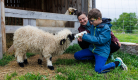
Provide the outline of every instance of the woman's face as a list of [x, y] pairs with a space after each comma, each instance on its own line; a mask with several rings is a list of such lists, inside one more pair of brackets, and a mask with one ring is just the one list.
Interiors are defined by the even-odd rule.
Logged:
[[81, 14], [78, 18], [79, 21], [81, 25], [86, 25], [88, 21], [88, 19], [86, 15], [85, 14]]

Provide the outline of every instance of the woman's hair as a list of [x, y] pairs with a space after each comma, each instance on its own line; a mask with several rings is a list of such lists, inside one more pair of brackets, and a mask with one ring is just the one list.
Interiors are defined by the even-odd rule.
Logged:
[[81, 15], [83, 14], [87, 16], [87, 14], [86, 13], [81, 11], [82, 12], [78, 12], [77, 14], [77, 18]]
[[91, 18], [97, 19], [98, 17], [102, 18], [102, 14], [101, 14], [100, 10], [99, 10], [95, 8], [93, 8], [93, 9], [89, 11], [88, 16], [89, 21]]

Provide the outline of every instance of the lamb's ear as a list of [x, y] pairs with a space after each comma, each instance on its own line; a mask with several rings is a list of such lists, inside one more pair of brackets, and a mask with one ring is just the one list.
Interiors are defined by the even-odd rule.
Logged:
[[63, 45], [64, 44], [66, 40], [64, 39], [63, 38], [60, 42], [60, 45]]
[[72, 40], [74, 40], [74, 34], [70, 35], [70, 33], [67, 37], [69, 38], [72, 43]]

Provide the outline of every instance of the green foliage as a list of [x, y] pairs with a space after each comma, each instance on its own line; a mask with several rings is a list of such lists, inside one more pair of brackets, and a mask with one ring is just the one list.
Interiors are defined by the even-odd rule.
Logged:
[[5, 80], [11, 80], [11, 78], [17, 76], [16, 70], [15, 72], [10, 75], [8, 73], [5, 77]]
[[126, 33], [132, 33], [136, 26], [138, 20], [136, 14], [137, 13], [122, 13], [119, 17], [119, 19], [117, 19], [115, 18], [112, 23], [113, 27], [112, 25], [112, 29], [124, 30], [123, 29], [123, 25], [124, 27], [124, 29]]
[[66, 49], [67, 50], [63, 53], [74, 53], [82, 49], [80, 47], [78, 44], [74, 44], [74, 45], [68, 47], [70, 48]]
[[14, 59], [14, 55], [6, 55], [6, 52], [3, 56], [3, 57], [0, 61], [0, 66], [4, 66]]
[[37, 74], [28, 73], [19, 77], [17, 77], [13, 80], [48, 80], [46, 77], [46, 76], [38, 74], [36, 75]]

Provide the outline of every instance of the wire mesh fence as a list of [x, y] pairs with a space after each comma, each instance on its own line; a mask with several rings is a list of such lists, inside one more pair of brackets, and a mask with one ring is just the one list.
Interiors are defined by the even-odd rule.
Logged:
[[138, 43], [138, 5], [137, 7], [138, 0], [96, 0], [96, 8], [97, 8], [101, 11], [103, 19], [104, 18], [111, 18], [112, 20], [112, 22], [111, 22], [113, 26], [112, 27], [111, 29], [115, 36], [122, 42], [131, 42]]

